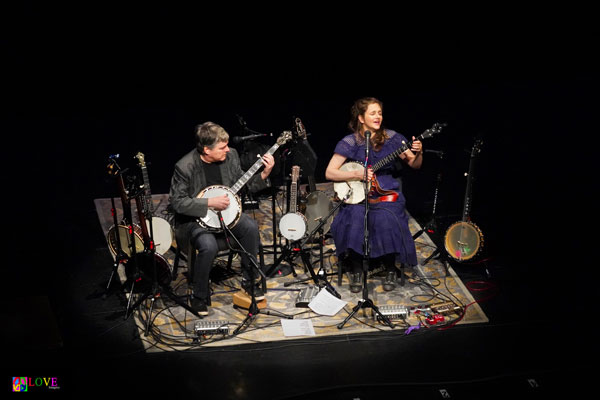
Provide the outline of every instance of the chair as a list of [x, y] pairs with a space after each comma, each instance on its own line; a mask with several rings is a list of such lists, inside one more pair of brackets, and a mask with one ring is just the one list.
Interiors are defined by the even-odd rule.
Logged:
[[[180, 259], [185, 258], [188, 269], [188, 289], [191, 294], [194, 280], [193, 274], [195, 272], [193, 267], [197, 253], [196, 249], [189, 243], [185, 243], [185, 246], [181, 246], [178, 242], [175, 254], [173, 273], [173, 277], [176, 277]], [[215, 259], [228, 255], [228, 259], [226, 267], [227, 270], [235, 273], [232, 268], [233, 257], [239, 252], [235, 250], [231, 251], [224, 237], [217, 235], [216, 239], [217, 239], [218, 252]], [[262, 244], [259, 244], [259, 248], [260, 266], [261, 270], [264, 269], [264, 256]], [[207, 305], [211, 305], [210, 294], [207, 300]], [[182, 253], [186, 254], [184, 257]]]

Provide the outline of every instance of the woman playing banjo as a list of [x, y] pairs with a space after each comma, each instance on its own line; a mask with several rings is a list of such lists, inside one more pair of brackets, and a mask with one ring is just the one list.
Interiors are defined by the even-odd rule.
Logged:
[[[382, 263], [387, 271], [383, 289], [389, 291], [394, 289], [397, 277], [395, 265], [396, 261], [411, 266], [417, 265], [415, 244], [408, 226], [408, 217], [405, 211], [405, 199], [401, 191], [400, 184], [392, 175], [392, 164], [378, 170], [376, 178], [376, 185], [385, 190], [385, 195], [375, 196], [369, 202], [368, 224], [370, 249], [370, 258]], [[348, 126], [352, 132], [338, 142], [325, 173], [327, 179], [335, 182], [364, 180], [364, 168], [345, 170], [341, 167], [348, 161], [364, 162], [366, 153], [365, 132], [370, 131], [370, 146], [369, 165], [373, 165], [399, 148], [407, 141], [405, 137], [395, 131], [383, 128], [382, 102], [374, 98], [363, 98], [355, 102], [351, 109], [351, 119]], [[365, 206], [362, 202], [354, 204], [344, 204], [333, 221], [331, 229], [338, 257], [344, 259], [350, 276], [350, 290], [357, 294], [362, 288], [364, 229]], [[423, 156], [422, 142], [413, 138], [412, 146], [398, 156], [409, 166], [416, 169], [421, 167]], [[371, 182], [374, 175], [369, 167], [367, 181]]]

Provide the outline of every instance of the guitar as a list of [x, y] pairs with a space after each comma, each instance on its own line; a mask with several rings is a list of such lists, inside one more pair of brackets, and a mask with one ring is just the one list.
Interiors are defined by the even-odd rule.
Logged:
[[483, 248], [484, 237], [481, 231], [477, 225], [471, 221], [470, 216], [472, 185], [473, 180], [474, 162], [481, 150], [482, 140], [476, 140], [471, 151], [468, 175], [463, 210], [462, 220], [454, 223], [447, 229], [444, 240], [445, 248], [449, 256], [455, 260], [460, 262], [469, 260], [476, 256]]
[[[352, 190], [352, 194], [345, 202], [348, 204], [357, 204], [364, 201], [365, 185], [362, 181], [356, 180], [347, 181], [334, 182], [334, 190], [338, 198], [343, 199], [347, 196], [349, 191]], [[371, 167], [374, 173], [392, 161], [398, 156], [411, 148], [413, 142], [406, 143], [403, 141], [403, 145]], [[426, 130], [415, 139], [421, 141], [430, 138], [441, 131], [446, 124], [435, 123], [432, 127]], [[372, 181], [366, 183], [369, 195], [373, 195], [376, 190], [381, 194], [394, 196], [395, 192], [391, 191], [383, 191], [380, 187], [374, 174]], [[354, 161], [349, 161], [341, 166], [339, 170], [346, 171], [364, 171], [364, 164]]]
[[305, 216], [298, 211], [297, 206], [297, 200], [298, 196], [297, 187], [299, 176], [300, 167], [296, 165], [292, 167], [292, 174], [291, 172], [292, 181], [290, 187], [290, 205], [287, 214], [282, 217], [279, 224], [279, 228], [281, 233], [286, 239], [294, 241], [302, 238], [306, 234], [307, 228], [307, 221]]
[[[228, 196], [230, 203], [228, 207], [220, 212], [224, 222], [227, 227], [231, 228], [236, 225], [241, 216], [242, 206], [241, 199], [237, 194], [241, 189], [263, 165], [262, 158], [259, 158], [241, 178], [230, 188], [224, 185], [216, 185], [208, 186], [199, 193], [198, 198], [210, 198], [224, 195]], [[218, 231], [222, 230], [220, 220], [217, 212], [209, 208], [206, 216], [197, 219], [197, 222], [203, 227], [212, 231]], [[278, 148], [292, 138], [292, 131], [285, 131], [277, 138], [276, 143], [265, 153], [273, 155]]]

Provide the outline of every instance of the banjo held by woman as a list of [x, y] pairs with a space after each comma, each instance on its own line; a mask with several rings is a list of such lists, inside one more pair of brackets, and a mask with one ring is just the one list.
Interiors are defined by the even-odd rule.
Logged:
[[[220, 212], [224, 223], [229, 228], [235, 227], [241, 216], [242, 208], [241, 199], [237, 194], [241, 189], [263, 165], [260, 157], [247, 172], [230, 188], [223, 185], [212, 185], [205, 188], [198, 194], [197, 198], [209, 198], [227, 195], [230, 203], [228, 207]], [[221, 223], [217, 212], [209, 208], [207, 212], [206, 216], [198, 218], [197, 222], [203, 227], [210, 230], [217, 231], [221, 230]], [[292, 138], [292, 131], [284, 131], [278, 138], [275, 144], [265, 153], [273, 155], [279, 147]]]
[[482, 142], [480, 140], [476, 140], [471, 152], [466, 190], [464, 204], [462, 220], [454, 223], [447, 229], [444, 239], [445, 249], [450, 257], [459, 262], [471, 260], [483, 249], [484, 237], [479, 227], [471, 221], [469, 216], [471, 200], [474, 160], [479, 153]]
[[[365, 184], [368, 193], [373, 194], [376, 190], [380, 194], [388, 195], [391, 191], [383, 191], [380, 187], [374, 174], [371, 182], [364, 183], [360, 180], [340, 181], [333, 184], [335, 193], [339, 199], [347, 199], [344, 203], [351, 204], [357, 204], [365, 200]], [[412, 142], [407, 143], [403, 142], [403, 145], [371, 167], [374, 173], [392, 161], [401, 154], [410, 149]], [[431, 128], [424, 131], [416, 140], [422, 141], [423, 139], [430, 138], [441, 131], [446, 124], [435, 123]], [[360, 163], [356, 161], [348, 161], [340, 167], [340, 171], [355, 171], [357, 170], [364, 171], [364, 166]], [[351, 190], [350, 197], [347, 196]]]

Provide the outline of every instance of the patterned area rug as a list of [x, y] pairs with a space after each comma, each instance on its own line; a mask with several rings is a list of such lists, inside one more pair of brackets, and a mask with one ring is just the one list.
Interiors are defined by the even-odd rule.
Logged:
[[[280, 235], [278, 225], [273, 226], [273, 207], [276, 223], [284, 215], [285, 193], [280, 190], [275, 197], [257, 200], [256, 209], [244, 211], [259, 223], [263, 254], [261, 258], [263, 271], [272, 272], [266, 281], [266, 299], [258, 303], [260, 312], [252, 316], [245, 307], [250, 299], [242, 295], [239, 256], [234, 257], [229, 267], [227, 256], [219, 257], [211, 273], [211, 304], [208, 317], [200, 319], [168, 296], [149, 296], [132, 311], [140, 329], [147, 351], [187, 350], [203, 346], [225, 346], [302, 339], [336, 335], [361, 334], [393, 330], [408, 333], [415, 329], [433, 329], [454, 324], [485, 323], [489, 320], [451, 267], [430, 256], [437, 248], [425, 232], [415, 240], [419, 265], [405, 270], [403, 286], [398, 282], [394, 290], [386, 292], [382, 287], [385, 272], [375, 266], [368, 276], [368, 297], [392, 323], [392, 328], [370, 307], [361, 307], [348, 319], [357, 304], [362, 304], [363, 293], [352, 293], [349, 288], [347, 275], [341, 273], [333, 241], [327, 233], [332, 217], [325, 221], [322, 240], [309, 240], [304, 247], [310, 264], [308, 268], [286, 240]], [[177, 251], [166, 213], [168, 194], [152, 195], [154, 209], [153, 230], [160, 266], [172, 273]], [[314, 205], [308, 205], [305, 214], [310, 216], [308, 233], [317, 227], [314, 216], [325, 218], [335, 204], [332, 183], [317, 184], [318, 194], [313, 195]], [[188, 292], [186, 256], [182, 255], [170, 286], [179, 301], [186, 302]], [[94, 200], [101, 226], [108, 243], [109, 231], [114, 235], [111, 198]], [[330, 293], [318, 286], [327, 286], [339, 294], [344, 304], [322, 303], [334, 307], [334, 311], [324, 312], [313, 304]], [[124, 286], [124, 292], [133, 304], [147, 292], [134, 293], [130, 296], [130, 286]], [[121, 282], [126, 282], [128, 275], [127, 269], [121, 264], [118, 271]], [[114, 198], [118, 221], [123, 215], [120, 198]], [[422, 228], [409, 216], [410, 231], [414, 234]], [[295, 271], [286, 275], [278, 274], [280, 270]], [[136, 207], [133, 203], [132, 212], [136, 222]], [[281, 256], [283, 249], [289, 249], [285, 258]], [[114, 258], [114, 252], [108, 244], [107, 249]], [[120, 228], [119, 233], [126, 233], [125, 228]]]

